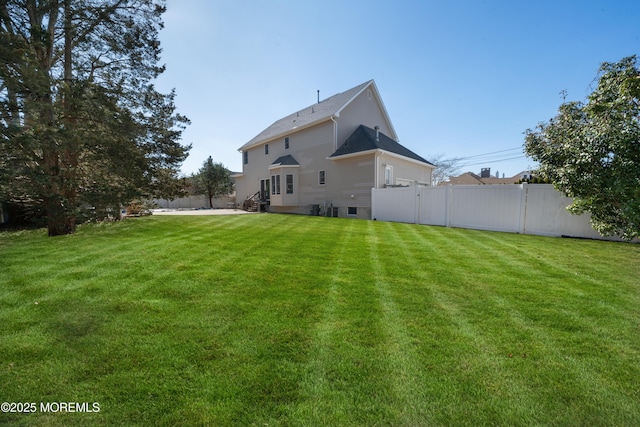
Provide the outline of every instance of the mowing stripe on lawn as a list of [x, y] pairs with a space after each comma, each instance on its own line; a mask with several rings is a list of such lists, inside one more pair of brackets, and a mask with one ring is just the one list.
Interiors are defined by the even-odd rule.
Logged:
[[[395, 231], [395, 226], [388, 223], [380, 225], [370, 222], [367, 228], [369, 234], [366, 242], [369, 248], [373, 274], [375, 278], [376, 288], [382, 311], [382, 323], [386, 337], [383, 350], [385, 354], [385, 363], [388, 367], [393, 394], [393, 406], [396, 412], [395, 416], [398, 421], [410, 425], [428, 424], [433, 410], [431, 406], [425, 403], [430, 399], [423, 385], [421, 367], [414, 349], [415, 340], [409, 336], [402, 314], [402, 310], [395, 300], [394, 295], [399, 285], [396, 281], [397, 275], [389, 271], [389, 263], [383, 263], [380, 258], [387, 258], [391, 255], [383, 245], [379, 237], [380, 227], [384, 228], [384, 234], [391, 237], [390, 241], [385, 243], [395, 246], [394, 254], [399, 248], [398, 255], [406, 258], [407, 254], [402, 245], [398, 246], [399, 240]], [[413, 276], [412, 270], [402, 272], [409, 277]]]
[[321, 317], [314, 327], [313, 338], [308, 364], [309, 372], [301, 385], [303, 389], [303, 395], [307, 397], [297, 409], [298, 415], [313, 424], [328, 425], [344, 416], [349, 412], [345, 407], [344, 397], [338, 396], [339, 392], [334, 389], [329, 371], [332, 360], [331, 348], [337, 334], [344, 326], [337, 314], [338, 305], [342, 304], [340, 287], [344, 283], [342, 270], [345, 258], [345, 254], [351, 243], [353, 223], [348, 225], [341, 233], [335, 246], [336, 250], [335, 255], [331, 260], [334, 266], [331, 276], [327, 278], [327, 292], [326, 297], [322, 304], [322, 312]]
[[[369, 254], [360, 243], [368, 236], [360, 230], [356, 222], [345, 222], [335, 247], [334, 270], [329, 282], [328, 294], [324, 304], [323, 315], [315, 329], [315, 339], [311, 353], [309, 378], [305, 382], [305, 395], [313, 396], [298, 409], [306, 414], [309, 423], [328, 425], [344, 424], [348, 418], [363, 424], [373, 424], [375, 420], [389, 418], [391, 409], [388, 403], [391, 399], [387, 382], [388, 375], [384, 367], [381, 345], [381, 322], [378, 315], [380, 308], [375, 293], [375, 282], [370, 266]], [[346, 387], [348, 383], [357, 384], [355, 388]]]

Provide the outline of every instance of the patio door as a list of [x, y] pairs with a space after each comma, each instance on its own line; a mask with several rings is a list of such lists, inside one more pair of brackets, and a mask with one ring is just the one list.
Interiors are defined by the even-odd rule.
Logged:
[[270, 200], [270, 179], [261, 179], [260, 182], [260, 199], [263, 200]]

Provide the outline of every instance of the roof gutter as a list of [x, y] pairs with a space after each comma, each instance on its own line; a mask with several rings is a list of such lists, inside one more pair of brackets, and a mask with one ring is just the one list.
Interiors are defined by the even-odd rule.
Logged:
[[269, 170], [284, 168], [300, 168], [300, 165], [283, 165], [280, 163], [276, 163], [278, 164], [273, 164], [268, 167]]
[[237, 149], [240, 152], [247, 151], [249, 149], [273, 142], [292, 134], [309, 128], [324, 122], [329, 119], [333, 120], [333, 117], [339, 117], [336, 115], [328, 118], [326, 117], [299, 127], [295, 127], [275, 135], [267, 139], [262, 139], [255, 142], [250, 145], [243, 146]]
[[379, 153], [405, 161], [434, 169], [437, 167], [429, 163], [427, 163], [385, 150], [377, 148], [373, 149], [352, 153], [336, 156], [330, 156], [326, 158], [329, 160], [338, 160], [351, 158], [366, 155]]

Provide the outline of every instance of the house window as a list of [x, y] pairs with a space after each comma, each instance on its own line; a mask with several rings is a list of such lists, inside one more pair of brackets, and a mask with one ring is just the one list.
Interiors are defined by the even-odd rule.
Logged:
[[319, 173], [319, 185], [325, 185], [326, 181], [326, 171], [324, 170], [320, 170]]
[[267, 155], [269, 154], [269, 145], [267, 144], [265, 144], [264, 150], [264, 154]]
[[289, 137], [285, 137], [284, 140], [285, 149], [289, 149]]
[[243, 153], [243, 164], [248, 164], [248, 152], [246, 151], [244, 152]]
[[357, 214], [357, 207], [348, 207], [348, 215], [352, 216], [356, 216]]
[[389, 165], [388, 165], [386, 166], [385, 167], [385, 185], [392, 185], [393, 183], [393, 167]]
[[286, 194], [293, 194], [293, 175], [291, 174], [287, 174], [286, 177]]
[[266, 178], [268, 179], [261, 179], [260, 182], [260, 199], [263, 200], [270, 200], [270, 179]]
[[272, 195], [279, 195], [280, 193], [280, 175], [273, 175], [271, 178], [271, 187]]

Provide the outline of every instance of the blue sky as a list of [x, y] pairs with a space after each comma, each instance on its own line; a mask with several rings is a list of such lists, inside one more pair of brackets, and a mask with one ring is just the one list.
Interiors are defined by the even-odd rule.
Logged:
[[478, 173], [483, 166], [508, 177], [536, 164], [522, 155], [523, 131], [553, 117], [562, 101], [561, 91], [567, 91], [567, 100], [584, 100], [591, 90], [600, 64], [640, 53], [640, 0], [579, 1], [461, 0], [325, 0], [321, 1], [289, 0], [168, 0], [165, 27], [161, 34], [165, 71], [156, 84], [164, 92], [176, 88], [178, 110], [193, 121], [184, 134], [184, 142], [194, 145], [182, 168], [185, 174], [196, 172], [208, 156], [232, 170], [241, 171], [241, 156], [237, 149], [279, 118], [315, 103], [318, 89], [323, 99], [374, 78], [401, 143], [426, 159], [440, 153], [448, 157], [464, 157], [462, 169]]

